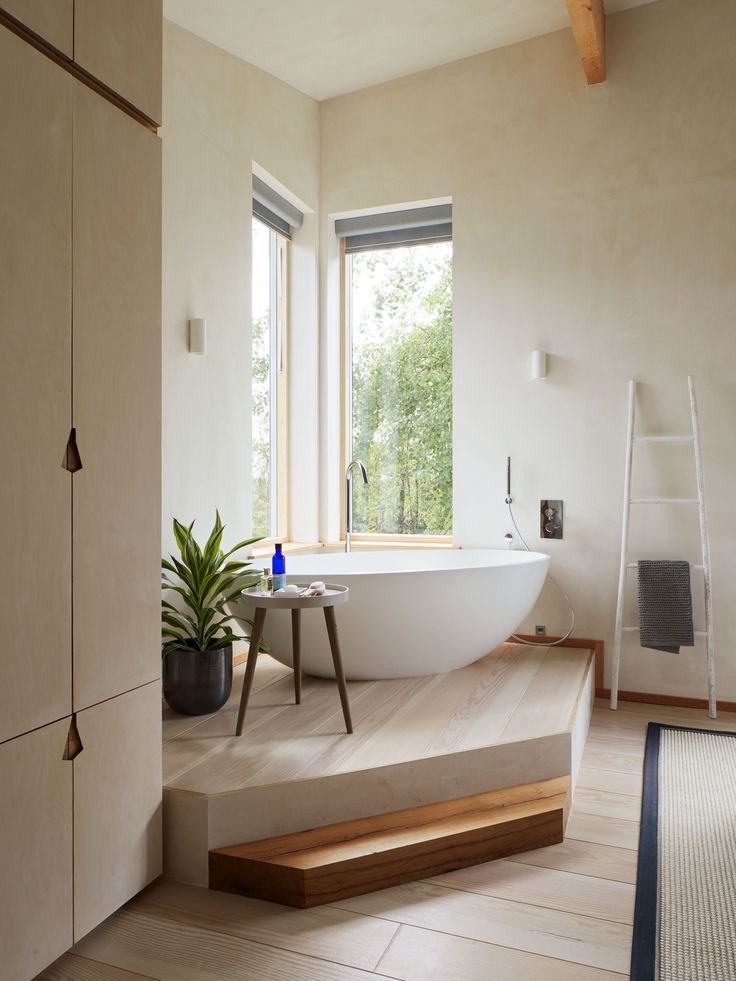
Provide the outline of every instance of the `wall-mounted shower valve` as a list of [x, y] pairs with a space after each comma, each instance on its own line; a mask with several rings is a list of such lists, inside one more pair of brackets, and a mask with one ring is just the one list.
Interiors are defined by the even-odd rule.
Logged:
[[542, 500], [540, 503], [540, 537], [543, 539], [563, 539], [563, 500]]

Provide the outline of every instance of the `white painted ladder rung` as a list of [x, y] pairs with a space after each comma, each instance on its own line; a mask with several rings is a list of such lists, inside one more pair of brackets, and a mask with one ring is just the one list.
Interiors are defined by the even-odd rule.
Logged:
[[699, 505], [699, 499], [681, 499], [639, 498], [629, 498], [629, 504], [672, 504]]
[[[705, 617], [705, 631], [695, 631], [695, 636], [707, 638], [706, 652], [708, 701], [710, 718], [716, 718], [715, 661], [710, 550], [700, 438], [699, 418], [694, 376], [688, 375], [688, 385], [691, 421], [691, 435], [640, 436], [635, 434], [636, 408], [636, 382], [630, 379], [628, 391], [628, 412], [619, 575], [616, 611], [611, 686], [611, 709], [617, 709], [622, 639], [623, 634], [638, 631], [638, 627], [625, 627], [623, 623], [628, 569], [637, 567], [637, 563], [628, 562], [628, 545], [631, 504], [698, 505], [701, 547], [701, 564], [691, 564], [691, 569], [701, 570], [703, 574]], [[634, 448], [637, 443], [688, 443], [692, 445], [698, 498], [635, 498], [631, 497]]]
[[633, 436], [633, 442], [642, 443], [691, 443], [694, 439], [694, 435], [664, 435], [662, 436]]
[[[638, 632], [641, 628], [638, 626], [625, 626], [622, 628], [624, 632]], [[694, 630], [694, 636], [701, 637], [707, 637], [708, 635], [707, 631], [703, 630]]]

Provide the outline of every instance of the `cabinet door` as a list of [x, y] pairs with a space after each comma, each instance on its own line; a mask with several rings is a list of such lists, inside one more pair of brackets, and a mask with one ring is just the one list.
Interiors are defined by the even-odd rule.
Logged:
[[74, 761], [74, 937], [77, 941], [161, 873], [161, 809], [162, 787], [161, 736], [161, 687], [158, 681], [83, 711], [77, 715], [77, 726], [83, 749]]
[[74, 43], [75, 61], [94, 76], [156, 123], [161, 123], [162, 79], [162, 0], [75, 0]]
[[0, 0], [0, 9], [5, 11], [44, 40], [71, 59], [73, 55], [74, 9], [74, 0]]
[[71, 424], [71, 251], [72, 81], [65, 72], [14, 34], [0, 25], [0, 130], [3, 139], [0, 155], [0, 405], [0, 513], [3, 517], [2, 558], [0, 569], [0, 742], [69, 714], [71, 710], [71, 474], [61, 467]]
[[0, 745], [0, 914], [0, 970], [4, 981], [28, 981], [72, 945], [72, 763], [63, 761], [70, 719], [65, 719]]
[[83, 469], [74, 475], [74, 530], [74, 708], [81, 709], [160, 677], [161, 338], [161, 170], [159, 138], [78, 82], [75, 91], [74, 152], [74, 422]]

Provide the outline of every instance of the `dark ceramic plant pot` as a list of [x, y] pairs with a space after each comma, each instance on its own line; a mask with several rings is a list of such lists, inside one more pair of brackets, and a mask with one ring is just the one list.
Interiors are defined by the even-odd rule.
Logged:
[[186, 650], [172, 651], [163, 657], [162, 669], [163, 693], [170, 707], [177, 713], [187, 715], [198, 715], [214, 713], [224, 705], [231, 693], [233, 672], [232, 661], [232, 644], [222, 648], [205, 652]]

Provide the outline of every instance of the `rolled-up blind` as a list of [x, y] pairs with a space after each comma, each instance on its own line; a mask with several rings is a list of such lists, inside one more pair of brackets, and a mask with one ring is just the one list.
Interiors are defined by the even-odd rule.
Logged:
[[345, 239], [345, 249], [348, 253], [452, 240], [452, 204], [444, 204], [376, 214], [366, 215], [335, 220], [335, 229], [337, 236]]
[[303, 214], [299, 209], [255, 175], [252, 177], [253, 214], [267, 225], [288, 238], [292, 237], [292, 232], [299, 229], [303, 222]]

